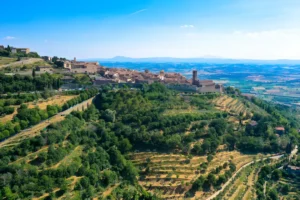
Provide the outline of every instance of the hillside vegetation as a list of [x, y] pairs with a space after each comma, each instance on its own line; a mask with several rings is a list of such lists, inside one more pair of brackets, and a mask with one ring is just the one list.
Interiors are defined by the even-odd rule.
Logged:
[[[91, 199], [178, 199], [189, 198], [205, 199], [221, 188], [233, 174], [245, 164], [250, 162], [260, 153], [263, 158], [270, 154], [288, 151], [299, 142], [297, 119], [287, 113], [296, 112], [287, 108], [281, 108], [266, 102], [255, 99], [245, 99], [236, 92], [230, 93], [225, 96], [214, 94], [201, 95], [197, 94], [182, 94], [168, 89], [163, 85], [156, 83], [130, 89], [104, 86], [94, 100], [92, 105], [84, 112], [74, 111], [62, 121], [52, 124], [33, 137], [25, 139], [14, 145], [1, 148], [0, 155], [0, 199]], [[221, 110], [216, 104], [222, 98], [229, 99], [229, 95], [234, 101], [236, 106], [226, 104], [230, 109]], [[283, 126], [287, 129], [283, 136], [276, 135], [275, 126]], [[253, 167], [243, 174], [240, 184], [246, 182], [249, 172], [258, 168]], [[256, 120], [257, 126], [250, 126], [245, 120]], [[235, 117], [239, 120], [237, 124], [231, 121], [230, 117]], [[246, 187], [242, 187], [237, 190], [246, 193]], [[244, 115], [240, 114], [243, 110], [249, 114]], [[251, 192], [250, 196], [256, 195]]]

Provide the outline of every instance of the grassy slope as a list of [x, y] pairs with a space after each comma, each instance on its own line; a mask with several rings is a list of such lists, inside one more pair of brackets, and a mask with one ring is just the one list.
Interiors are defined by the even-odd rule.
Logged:
[[17, 61], [17, 58], [3, 57], [0, 56], [0, 66], [3, 65], [9, 64], [14, 62]]

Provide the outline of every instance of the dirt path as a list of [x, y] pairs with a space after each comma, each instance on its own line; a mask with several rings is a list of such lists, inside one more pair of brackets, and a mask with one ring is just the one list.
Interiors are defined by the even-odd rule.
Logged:
[[18, 159], [13, 162], [9, 163], [9, 165], [16, 163], [26, 158], [28, 158], [32, 155], [36, 154], [36, 155], [43, 151], [46, 151], [47, 150], [49, 146], [47, 145], [37, 151], [30, 153], [24, 157], [22, 157]]
[[74, 154], [77, 155], [76, 153], [81, 152], [82, 150], [82, 146], [77, 146], [74, 150], [60, 161], [58, 163], [48, 169], [57, 169], [61, 164], [65, 162], [69, 159], [72, 159], [74, 156]]
[[93, 97], [89, 99], [68, 109], [65, 111], [61, 112], [50, 118], [36, 125], [31, 128], [26, 129], [15, 135], [11, 137], [0, 143], [0, 148], [7, 146], [15, 145], [17, 143], [21, 140], [28, 138], [33, 137], [41, 133], [39, 132], [44, 129], [48, 126], [53, 123], [59, 122], [64, 120], [66, 115], [70, 114], [73, 110], [74, 111], [85, 109], [87, 108], [87, 106], [92, 104], [92, 101], [94, 97]]
[[119, 183], [115, 185], [114, 186], [109, 188], [105, 191], [103, 193], [102, 198], [105, 199], [106, 197], [112, 193], [112, 191], [120, 185], [120, 183]]

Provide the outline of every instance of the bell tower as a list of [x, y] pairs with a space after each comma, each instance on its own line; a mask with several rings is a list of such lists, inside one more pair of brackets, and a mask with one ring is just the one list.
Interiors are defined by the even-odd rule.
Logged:
[[198, 79], [197, 74], [197, 70], [193, 70], [193, 74], [192, 83], [194, 85], [198, 84], [196, 83]]

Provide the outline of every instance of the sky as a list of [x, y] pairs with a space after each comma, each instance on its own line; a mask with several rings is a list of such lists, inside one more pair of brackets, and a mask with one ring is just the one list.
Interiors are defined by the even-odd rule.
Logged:
[[294, 0], [117, 0], [53, 0], [49, 1], [27, 0], [1, 1], [0, 34], [0, 45], [10, 45], [16, 47], [29, 47], [32, 51], [36, 51], [41, 55], [55, 56], [70, 58], [76, 57], [80, 59], [93, 58], [110, 58], [116, 56], [123, 56], [136, 58], [155, 57], [176, 57], [180, 58], [213, 57], [249, 59], [300, 59], [300, 0]]

